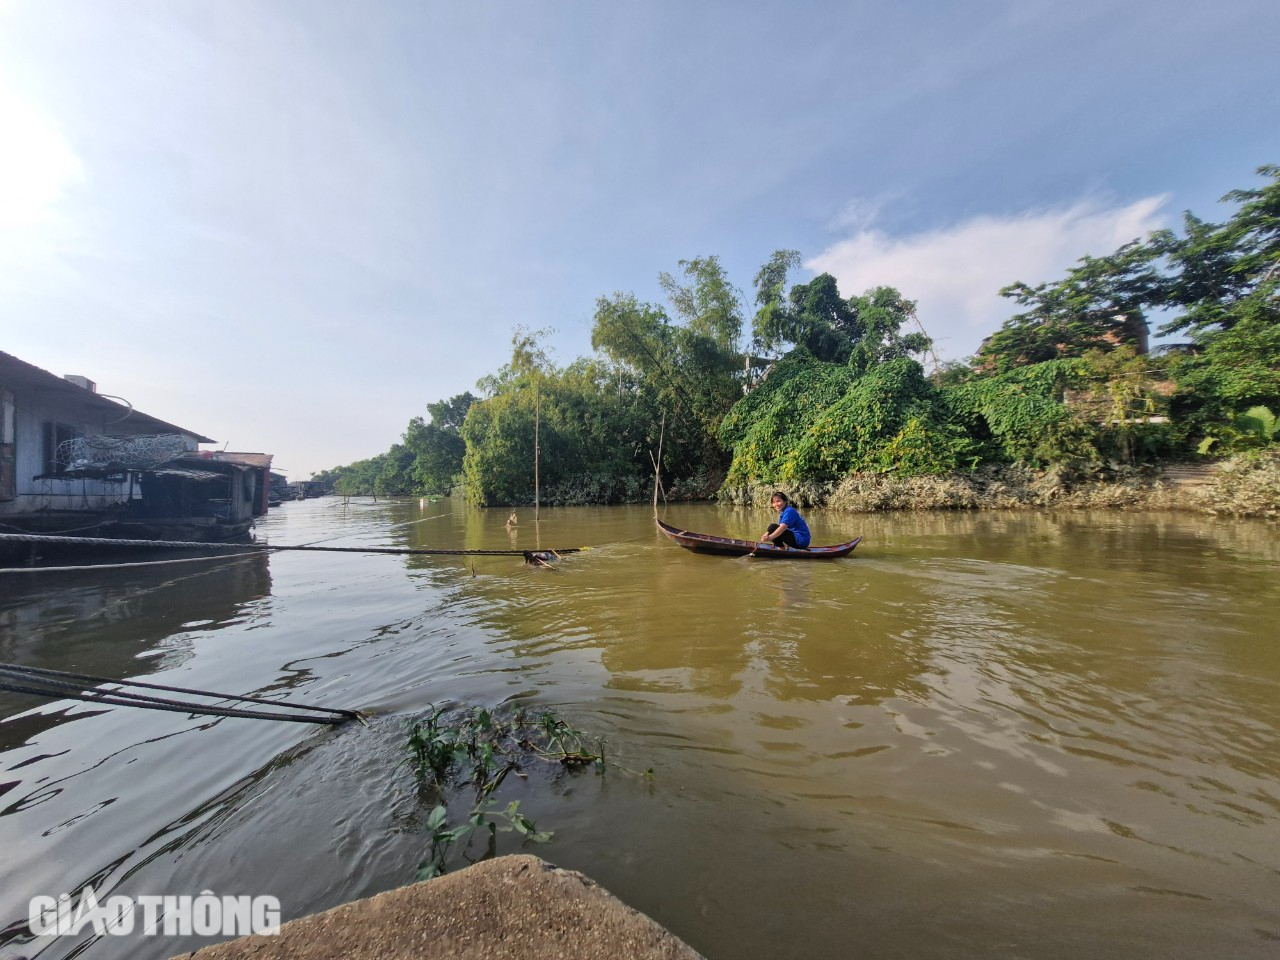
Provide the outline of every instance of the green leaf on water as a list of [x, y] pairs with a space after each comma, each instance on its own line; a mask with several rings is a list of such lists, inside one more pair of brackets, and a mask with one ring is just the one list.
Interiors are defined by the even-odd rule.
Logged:
[[419, 882], [435, 878], [443, 873], [440, 865], [434, 862], [430, 862], [421, 864], [415, 873], [415, 881]]
[[429, 814], [426, 822], [427, 828], [434, 832], [445, 823], [447, 816], [447, 808], [443, 805], [437, 805]]
[[[523, 780], [522, 763], [556, 764], [573, 772], [592, 762], [602, 774], [606, 767], [606, 737], [589, 737], [549, 711], [537, 713], [519, 707], [510, 716], [477, 706], [447, 715], [443, 708], [408, 728], [407, 743], [411, 756], [407, 758], [421, 779], [435, 780], [437, 801], [425, 818], [431, 839], [430, 856], [417, 867], [416, 880], [427, 880], [446, 873], [447, 865], [460, 857], [473, 862], [477, 830], [486, 836], [485, 856], [497, 855], [496, 833], [518, 833], [523, 841], [546, 844], [555, 836], [552, 831], [539, 831], [534, 821], [520, 811], [519, 800], [500, 805], [494, 795], [511, 771]], [[451, 787], [467, 784], [475, 788], [476, 798], [464, 821], [452, 823], [443, 800]], [[641, 776], [652, 780], [652, 769]]]

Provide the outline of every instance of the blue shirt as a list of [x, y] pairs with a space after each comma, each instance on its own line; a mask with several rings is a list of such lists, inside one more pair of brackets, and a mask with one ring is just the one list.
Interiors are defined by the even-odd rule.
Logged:
[[778, 522], [794, 533], [797, 545], [802, 548], [807, 548], [811, 541], [811, 533], [806, 523], [799, 513], [793, 506], [788, 505], [780, 512]]

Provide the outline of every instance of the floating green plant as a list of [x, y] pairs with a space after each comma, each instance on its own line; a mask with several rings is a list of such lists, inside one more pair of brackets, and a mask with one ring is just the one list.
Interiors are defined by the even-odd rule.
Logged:
[[448, 825], [448, 810], [444, 804], [437, 805], [428, 816], [427, 825], [431, 832], [431, 846], [428, 856], [418, 867], [415, 877], [416, 882], [431, 879], [445, 872], [451, 850], [460, 840], [467, 840], [460, 849], [461, 854], [465, 855], [477, 832], [488, 832], [487, 847], [482, 860], [496, 855], [497, 836], [499, 832], [516, 832], [529, 842], [542, 843], [552, 840], [553, 832], [538, 831], [535, 824], [519, 810], [519, 801], [513, 801], [498, 810], [495, 800], [489, 799], [477, 806], [460, 825]]
[[[432, 836], [428, 857], [418, 866], [417, 880], [426, 880], [444, 873], [451, 855], [466, 856], [477, 834], [487, 834], [486, 848], [479, 860], [496, 855], [497, 833], [514, 832], [527, 842], [548, 842], [553, 832], [538, 830], [533, 821], [519, 811], [519, 800], [501, 807], [493, 795], [510, 773], [526, 779], [525, 768], [540, 765], [551, 769], [576, 770], [591, 766], [602, 776], [606, 771], [605, 738], [586, 735], [548, 709], [532, 716], [520, 707], [505, 715], [481, 706], [451, 710], [434, 708], [427, 716], [410, 724], [407, 743], [410, 754], [408, 760], [421, 784], [433, 787], [438, 801], [426, 820]], [[475, 788], [474, 806], [461, 822], [450, 824], [445, 796], [448, 789], [469, 786]]]
[[531, 718], [522, 707], [505, 716], [483, 707], [473, 707], [450, 712], [443, 708], [434, 710], [422, 720], [411, 723], [408, 736], [409, 760], [420, 780], [433, 783], [442, 790], [449, 785], [474, 785], [479, 801], [491, 794], [509, 773], [520, 773], [524, 765], [538, 762], [576, 768], [592, 765], [600, 775], [606, 772], [605, 737], [592, 737], [572, 727], [550, 710]]

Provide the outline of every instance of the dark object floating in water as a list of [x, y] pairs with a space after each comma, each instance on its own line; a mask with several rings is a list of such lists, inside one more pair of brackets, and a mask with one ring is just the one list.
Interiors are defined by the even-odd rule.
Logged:
[[535, 551], [531, 551], [525, 550], [523, 554], [526, 564], [537, 566], [549, 567], [555, 562], [559, 561], [561, 558], [558, 552], [553, 550]]
[[804, 549], [790, 548], [774, 544], [712, 536], [679, 529], [654, 518], [661, 531], [678, 545], [695, 552], [731, 556], [749, 556], [772, 559], [832, 559], [846, 556], [852, 552], [863, 538], [859, 537], [845, 543], [827, 546], [810, 547]]

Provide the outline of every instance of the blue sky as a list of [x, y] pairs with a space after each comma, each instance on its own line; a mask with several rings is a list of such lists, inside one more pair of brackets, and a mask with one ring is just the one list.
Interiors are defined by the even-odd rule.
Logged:
[[0, 348], [55, 372], [83, 374], [144, 410], [242, 449], [271, 451], [293, 478], [384, 451], [426, 403], [464, 391], [506, 361], [513, 326], [548, 327], [560, 362], [587, 352], [595, 298], [621, 290], [658, 302], [657, 273], [695, 256], [718, 255], [748, 297], [755, 270], [778, 247], [801, 250], [807, 270], [834, 272], [846, 296], [888, 282], [919, 302], [919, 317], [946, 359], [966, 356], [1013, 311], [995, 293], [1004, 283], [1052, 279], [1082, 253], [1102, 254], [1191, 210], [1211, 219], [1227, 215], [1221, 194], [1256, 182], [1255, 167], [1280, 160], [1280, 5], [1252, 0], [846, 3], [330, 2], [326, 0], [0, 0]]

